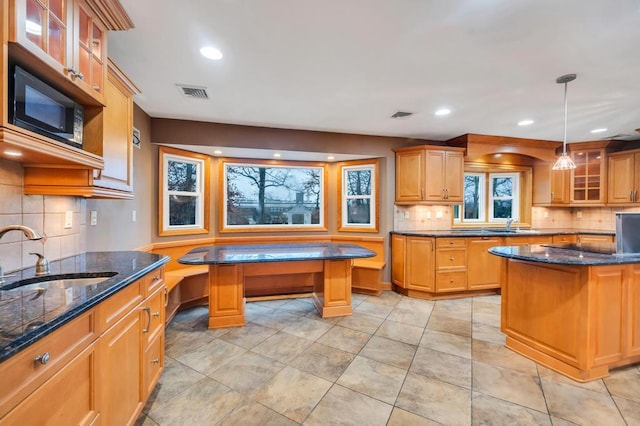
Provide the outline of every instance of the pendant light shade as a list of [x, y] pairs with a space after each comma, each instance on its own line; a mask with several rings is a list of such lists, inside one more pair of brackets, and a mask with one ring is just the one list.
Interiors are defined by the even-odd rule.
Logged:
[[576, 79], [576, 74], [568, 74], [557, 78], [556, 82], [559, 84], [564, 84], [564, 127], [563, 146], [563, 150], [562, 154], [555, 163], [552, 167], [553, 170], [564, 170], [575, 169], [576, 167], [575, 163], [567, 153], [566, 147], [567, 143], [567, 117], [568, 113], [567, 100], [567, 84], [572, 81]]

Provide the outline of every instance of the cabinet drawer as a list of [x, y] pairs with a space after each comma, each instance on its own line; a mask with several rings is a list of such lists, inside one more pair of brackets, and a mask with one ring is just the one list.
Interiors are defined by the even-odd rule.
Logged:
[[463, 291], [467, 289], [467, 276], [465, 271], [457, 271], [453, 272], [436, 272], [436, 292], [442, 292]]
[[455, 248], [461, 247], [465, 247], [467, 246], [467, 242], [465, 238], [436, 238], [436, 248], [457, 247]]
[[577, 236], [577, 240], [581, 243], [614, 243], [614, 237], [609, 235], [582, 234]]
[[156, 269], [148, 274], [144, 277], [145, 283], [145, 296], [149, 295], [159, 288], [164, 285], [164, 279], [165, 267], [160, 268]]
[[0, 364], [0, 375], [2, 379], [2, 386], [0, 386], [0, 417], [4, 416], [9, 410], [68, 363], [71, 358], [90, 345], [97, 337], [95, 322], [95, 311], [91, 310], [79, 317]]
[[164, 365], [164, 332], [156, 336], [145, 349], [143, 357], [142, 375], [144, 396], [143, 397], [145, 400], [151, 393], [155, 385], [158, 381], [162, 372]]
[[100, 333], [102, 333], [115, 324], [135, 307], [143, 300], [143, 285], [145, 280], [144, 278], [129, 285], [107, 299], [96, 308], [98, 313], [97, 317], [98, 323], [97, 328]]
[[555, 244], [565, 244], [574, 243], [578, 240], [576, 235], [555, 235], [553, 236], [552, 237], [552, 243]]
[[165, 298], [165, 294], [164, 289], [160, 288], [143, 302], [143, 308], [146, 312], [143, 316], [142, 322], [143, 326], [143, 345], [146, 346], [155, 336], [158, 332], [163, 330], [164, 326], [165, 310], [164, 302]]
[[466, 268], [467, 262], [467, 249], [438, 249], [436, 253], [436, 266], [437, 270], [447, 269], [454, 268], [458, 269], [461, 268]]

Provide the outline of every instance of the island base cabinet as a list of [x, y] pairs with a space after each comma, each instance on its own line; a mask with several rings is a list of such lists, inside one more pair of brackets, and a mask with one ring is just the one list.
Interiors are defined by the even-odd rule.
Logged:
[[632, 265], [573, 266], [547, 264], [509, 259], [504, 259], [506, 278], [502, 291], [502, 306], [501, 329], [507, 335], [506, 346], [523, 355], [543, 365], [580, 382], [585, 382], [608, 376], [609, 368], [640, 362], [640, 353], [638, 345], [640, 331], [637, 311], [640, 280], [640, 269]]

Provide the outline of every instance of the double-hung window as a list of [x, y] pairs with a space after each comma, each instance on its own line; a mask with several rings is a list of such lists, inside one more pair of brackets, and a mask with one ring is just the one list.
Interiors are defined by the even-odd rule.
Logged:
[[454, 224], [481, 224], [504, 223], [509, 218], [520, 220], [521, 210], [520, 200], [521, 188], [521, 173], [515, 172], [504, 173], [500, 172], [465, 172], [464, 177], [464, 199], [463, 204], [454, 207]]
[[339, 231], [367, 232], [378, 232], [378, 226], [377, 174], [378, 166], [378, 160], [366, 160], [343, 163], [340, 168], [340, 186], [341, 198]]

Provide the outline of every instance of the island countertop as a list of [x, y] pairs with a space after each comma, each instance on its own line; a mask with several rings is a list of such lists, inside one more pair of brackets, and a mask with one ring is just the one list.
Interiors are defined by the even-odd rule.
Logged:
[[615, 244], [597, 243], [592, 244], [582, 244], [581, 248], [573, 244], [565, 245], [549, 245], [545, 244], [539, 245], [509, 246], [497, 246], [489, 249], [489, 253], [499, 256], [507, 258], [541, 263], [571, 265], [597, 266], [600, 265], [615, 265], [640, 263], [640, 255], [621, 255], [615, 254]]
[[331, 260], [374, 257], [376, 253], [368, 249], [356, 245], [348, 244], [324, 243], [310, 243], [308, 244], [257, 244], [210, 246], [195, 248], [178, 259], [179, 263], [192, 265], [217, 264], [256, 263], [291, 261]]
[[81, 273], [87, 277], [94, 275], [99, 278], [105, 272], [116, 273], [100, 283], [79, 287], [63, 288], [64, 294], [59, 291], [44, 291], [27, 286], [6, 290], [18, 281], [28, 283], [35, 279], [33, 267], [16, 272], [14, 276], [5, 277], [5, 281], [0, 288], [0, 363], [67, 323], [153, 270], [168, 262], [169, 258], [165, 256], [137, 251], [117, 251], [113, 252], [90, 252], [51, 262], [51, 274], [42, 278], [69, 278], [71, 274]]

